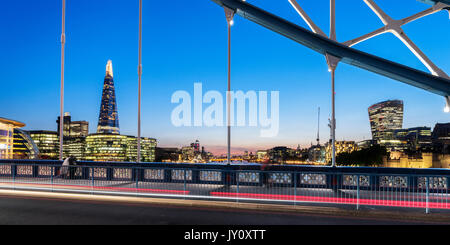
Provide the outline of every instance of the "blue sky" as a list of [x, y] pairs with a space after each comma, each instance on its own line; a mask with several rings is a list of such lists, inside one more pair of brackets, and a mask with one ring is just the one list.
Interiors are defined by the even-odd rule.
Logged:
[[[143, 21], [143, 51], [142, 124], [143, 136], [156, 137], [160, 146], [184, 146], [197, 139], [209, 150], [223, 153], [226, 145], [226, 128], [218, 127], [207, 128], [183, 127], [177, 128], [172, 125], [170, 119], [171, 112], [176, 105], [170, 103], [171, 95], [178, 90], [185, 90], [192, 93], [194, 82], [203, 82], [203, 91], [212, 90], [225, 91], [227, 78], [227, 35], [223, 9], [208, 0], [194, 0], [156, 1], [144, 0]], [[260, 138], [260, 128], [232, 128], [232, 143], [235, 151], [263, 149], [278, 145], [295, 146], [299, 144], [306, 146], [315, 141], [317, 129], [317, 107], [321, 107], [320, 131], [322, 143], [330, 138], [326, 120], [330, 115], [330, 77], [323, 56], [238, 16], [232, 30], [232, 90], [280, 91], [280, 131], [276, 138]], [[106, 61], [110, 58], [113, 62], [121, 134], [136, 135], [137, 115], [138, 1], [120, 0], [67, 0], [66, 43], [65, 110], [72, 114], [72, 120], [89, 120], [91, 133], [96, 131]], [[21, 121], [27, 124], [26, 129], [56, 130], [56, 119], [59, 114], [61, 3], [55, 0], [38, 1], [25, 0], [21, 1], [1, 1], [0, 6], [0, 83], [2, 90], [0, 116]], [[371, 138], [367, 109], [372, 104], [389, 99], [402, 99], [405, 105], [404, 127], [425, 126], [433, 127], [437, 122], [449, 122], [449, 114], [443, 113], [444, 99], [439, 96], [345, 64], [340, 64], [336, 74], [337, 140], [361, 140]], [[441, 12], [406, 25], [404, 29], [409, 36], [442, 70], [450, 72], [450, 40], [450, 22], [448, 13]], [[340, 42], [357, 37], [381, 26], [381, 22], [361, 0], [337, 0], [337, 37]], [[424, 67], [393, 34], [385, 34], [360, 44], [356, 48], [426, 71]], [[394, 18], [402, 18], [428, 8], [428, 5], [412, 0], [377, 0], [378, 5]], [[249, 2], [302, 26], [307, 27], [287, 0], [249, 0]], [[328, 0], [300, 1], [301, 5], [324, 31], [328, 34]]]

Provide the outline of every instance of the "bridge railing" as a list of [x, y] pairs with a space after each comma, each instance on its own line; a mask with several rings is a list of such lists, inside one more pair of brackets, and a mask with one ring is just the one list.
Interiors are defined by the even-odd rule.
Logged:
[[0, 188], [6, 188], [95, 193], [108, 193], [145, 196], [164, 196], [221, 200], [278, 202], [295, 205], [300, 203], [344, 205], [353, 205], [357, 208], [364, 206], [380, 206], [422, 208], [428, 212], [431, 209], [449, 209], [450, 171], [445, 169], [419, 169], [324, 167], [300, 166], [271, 166], [249, 165], [193, 164], [171, 164], [149, 163], [144, 164], [79, 162], [76, 166], [63, 167], [59, 161], [44, 161], [40, 163], [33, 161], [2, 161], [0, 163]]

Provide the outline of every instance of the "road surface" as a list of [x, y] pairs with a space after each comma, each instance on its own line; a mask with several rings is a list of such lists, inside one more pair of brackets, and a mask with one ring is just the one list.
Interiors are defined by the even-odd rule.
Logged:
[[105, 225], [399, 225], [432, 224], [432, 222], [400, 221], [374, 218], [352, 217], [342, 217], [322, 214], [318, 215], [312, 214], [288, 213], [253, 210], [242, 210], [218, 208], [188, 207], [165, 206], [157, 204], [113, 203], [109, 203], [102, 201], [70, 200], [46, 198], [11, 196], [0, 196], [0, 224], [5, 225]]

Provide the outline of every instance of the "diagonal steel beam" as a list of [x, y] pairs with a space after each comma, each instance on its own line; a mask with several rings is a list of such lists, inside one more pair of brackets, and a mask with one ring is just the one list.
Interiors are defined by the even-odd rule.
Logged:
[[315, 33], [320, 35], [326, 37], [326, 35], [312, 20], [308, 15], [300, 6], [296, 0], [289, 0], [289, 2], [292, 6], [298, 13], [307, 24], [311, 30]]
[[227, 7], [235, 11], [239, 15], [290, 39], [324, 55], [329, 54], [341, 58], [343, 62], [402, 82], [428, 91], [443, 96], [450, 96], [450, 80], [445, 78], [435, 76], [413, 68], [394, 62], [351, 48], [305, 29], [288, 21], [241, 0], [211, 0], [223, 7]]
[[431, 61], [425, 54], [406, 34], [402, 29], [402, 25], [414, 20], [425, 16], [434, 12], [440, 11], [445, 4], [439, 3], [431, 8], [433, 10], [422, 12], [422, 14], [416, 15], [406, 21], [404, 20], [394, 20], [388, 15], [372, 0], [364, 0], [364, 1], [380, 19], [384, 25], [385, 32], [390, 32], [392, 33], [407, 46], [410, 51], [423, 63], [432, 74], [436, 76], [440, 76], [449, 79], [448, 75], [446, 74]]
[[418, 0], [418, 1], [429, 4], [433, 5], [439, 3], [439, 2], [450, 5], [450, 0]]
[[[442, 3], [438, 3], [433, 6], [432, 7], [420, 12], [400, 20], [401, 25], [404, 25], [424, 17], [435, 13], [443, 10], [450, 6], [447, 5]], [[344, 42], [344, 44], [351, 47], [359, 43], [384, 33], [388, 32], [388, 31], [385, 26], [380, 28], [362, 36], [348, 41]]]
[[443, 10], [449, 10], [450, 8], [450, 6], [446, 4], [439, 2], [431, 7], [431, 8], [425, 10], [418, 13], [402, 19], [401, 21], [403, 25], [414, 21], [429, 15], [439, 12]]

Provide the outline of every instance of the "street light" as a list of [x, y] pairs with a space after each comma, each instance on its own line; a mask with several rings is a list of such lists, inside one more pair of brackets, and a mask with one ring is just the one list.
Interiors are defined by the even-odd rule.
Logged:
[[227, 97], [227, 165], [231, 164], [231, 121], [230, 117], [231, 113], [230, 114], [231, 94], [230, 96], [231, 88], [231, 35], [231, 27], [234, 23], [234, 20], [233, 20], [235, 12], [232, 10], [226, 7], [224, 7], [227, 22], [228, 32], [228, 76]]
[[[335, 71], [339, 61], [337, 57], [327, 54], [326, 53], [326, 58], [328, 69], [331, 73], [331, 77], [332, 109], [331, 130], [332, 135], [332, 167], [336, 167], [336, 144], [335, 140], [336, 134], [336, 128], [335, 105]], [[330, 39], [336, 42], [335, 14], [335, 0], [330, 0]]]
[[137, 162], [141, 162], [141, 86], [142, 66], [142, 0], [139, 0], [139, 51], [138, 72], [138, 127], [137, 148]]
[[61, 45], [61, 82], [60, 103], [60, 123], [59, 128], [60, 146], [59, 148], [60, 152], [59, 156], [59, 160], [63, 160], [63, 136], [64, 114], [63, 116], [64, 110], [64, 68], [65, 36], [65, 0], [62, 0], [62, 24]]

